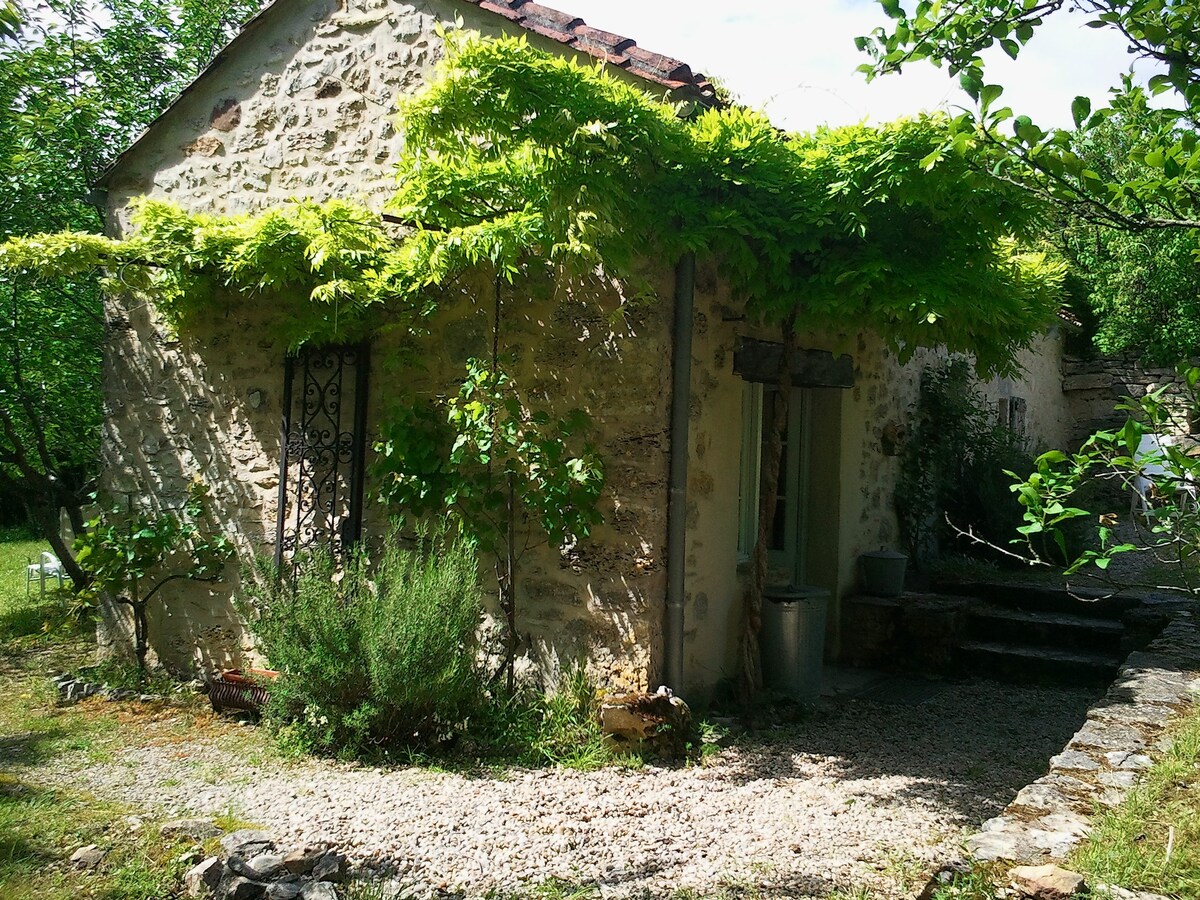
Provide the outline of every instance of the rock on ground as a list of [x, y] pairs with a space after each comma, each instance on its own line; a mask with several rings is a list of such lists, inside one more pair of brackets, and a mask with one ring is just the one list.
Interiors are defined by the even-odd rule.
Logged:
[[1010, 875], [1017, 890], [1033, 900], [1065, 900], [1082, 892], [1086, 879], [1080, 874], [1052, 864], [1037, 866], [1019, 866], [1012, 869]]

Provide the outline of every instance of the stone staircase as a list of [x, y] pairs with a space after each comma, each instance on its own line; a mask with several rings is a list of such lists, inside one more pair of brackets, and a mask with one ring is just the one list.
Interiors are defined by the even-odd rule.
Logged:
[[962, 671], [1004, 681], [1108, 685], [1116, 675], [1123, 660], [1131, 650], [1124, 615], [1139, 604], [1131, 598], [1105, 598], [1079, 599], [1064, 592], [1044, 589], [1015, 589], [1000, 585], [966, 586], [981, 602], [968, 608], [966, 633], [958, 648]]
[[1152, 639], [1167, 621], [1166, 611], [1133, 596], [1104, 597], [1069, 594], [1065, 590], [1013, 584], [960, 584], [942, 586], [937, 593], [909, 593], [897, 598], [853, 597], [845, 601], [843, 613], [843, 661], [853, 665], [955, 677], [978, 676], [1014, 682], [1052, 683], [1103, 686], [1112, 681], [1126, 656]]

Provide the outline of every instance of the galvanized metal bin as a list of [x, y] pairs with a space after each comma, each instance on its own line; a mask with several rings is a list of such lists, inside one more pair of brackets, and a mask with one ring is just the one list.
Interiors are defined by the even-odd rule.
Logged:
[[801, 700], [816, 700], [820, 694], [827, 612], [830, 594], [828, 590], [810, 586], [769, 586], [764, 590], [760, 644], [764, 681], [768, 688]]

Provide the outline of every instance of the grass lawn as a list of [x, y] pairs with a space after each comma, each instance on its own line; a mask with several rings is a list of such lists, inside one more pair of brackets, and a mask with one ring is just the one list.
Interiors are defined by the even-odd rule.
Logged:
[[29, 539], [22, 535], [9, 536], [16, 538], [6, 541], [0, 536], [0, 643], [23, 639], [27, 644], [29, 638], [39, 636], [64, 624], [70, 610], [70, 592], [57, 590], [57, 579], [48, 580], [44, 599], [40, 594], [40, 584], [27, 585], [26, 570], [28, 565], [38, 560], [40, 553], [50, 549], [43, 541]]
[[[0, 542], [0, 898], [7, 900], [154, 900], [178, 895], [181, 875], [195, 860], [186, 857], [190, 844], [162, 841], [153, 822], [138, 825], [130, 810], [69, 787], [70, 778], [48, 778], [47, 771], [76, 772], [91, 763], [114, 758], [126, 745], [148, 737], [153, 730], [187, 730], [213, 722], [198, 700], [183, 704], [86, 702], [72, 707], [58, 707], [49, 675], [58, 671], [71, 671], [92, 661], [94, 641], [89, 623], [74, 614], [70, 591], [49, 590], [41, 599], [36, 584], [27, 599], [24, 567], [46, 547], [40, 542], [21, 539]], [[87, 873], [74, 869], [68, 862], [75, 850], [92, 843], [109, 852], [99, 867]]]
[[1091, 836], [1073, 855], [1072, 864], [1092, 882], [1099, 881], [1132, 889], [1181, 898], [1200, 898], [1200, 708], [1195, 707], [1175, 725], [1173, 748], [1161, 757], [1121, 805], [1095, 819]]

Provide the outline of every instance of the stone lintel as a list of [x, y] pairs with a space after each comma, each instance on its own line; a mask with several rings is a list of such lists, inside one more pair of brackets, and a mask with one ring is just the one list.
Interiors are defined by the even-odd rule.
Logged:
[[[851, 357], [845, 354], [835, 357], [828, 351], [797, 348], [793, 353], [792, 369], [792, 387], [815, 387], [852, 388], [854, 383], [854, 366]], [[781, 343], [750, 338], [740, 338], [734, 352], [734, 372], [748, 382], [768, 384], [777, 383], [780, 369], [783, 347]]]

